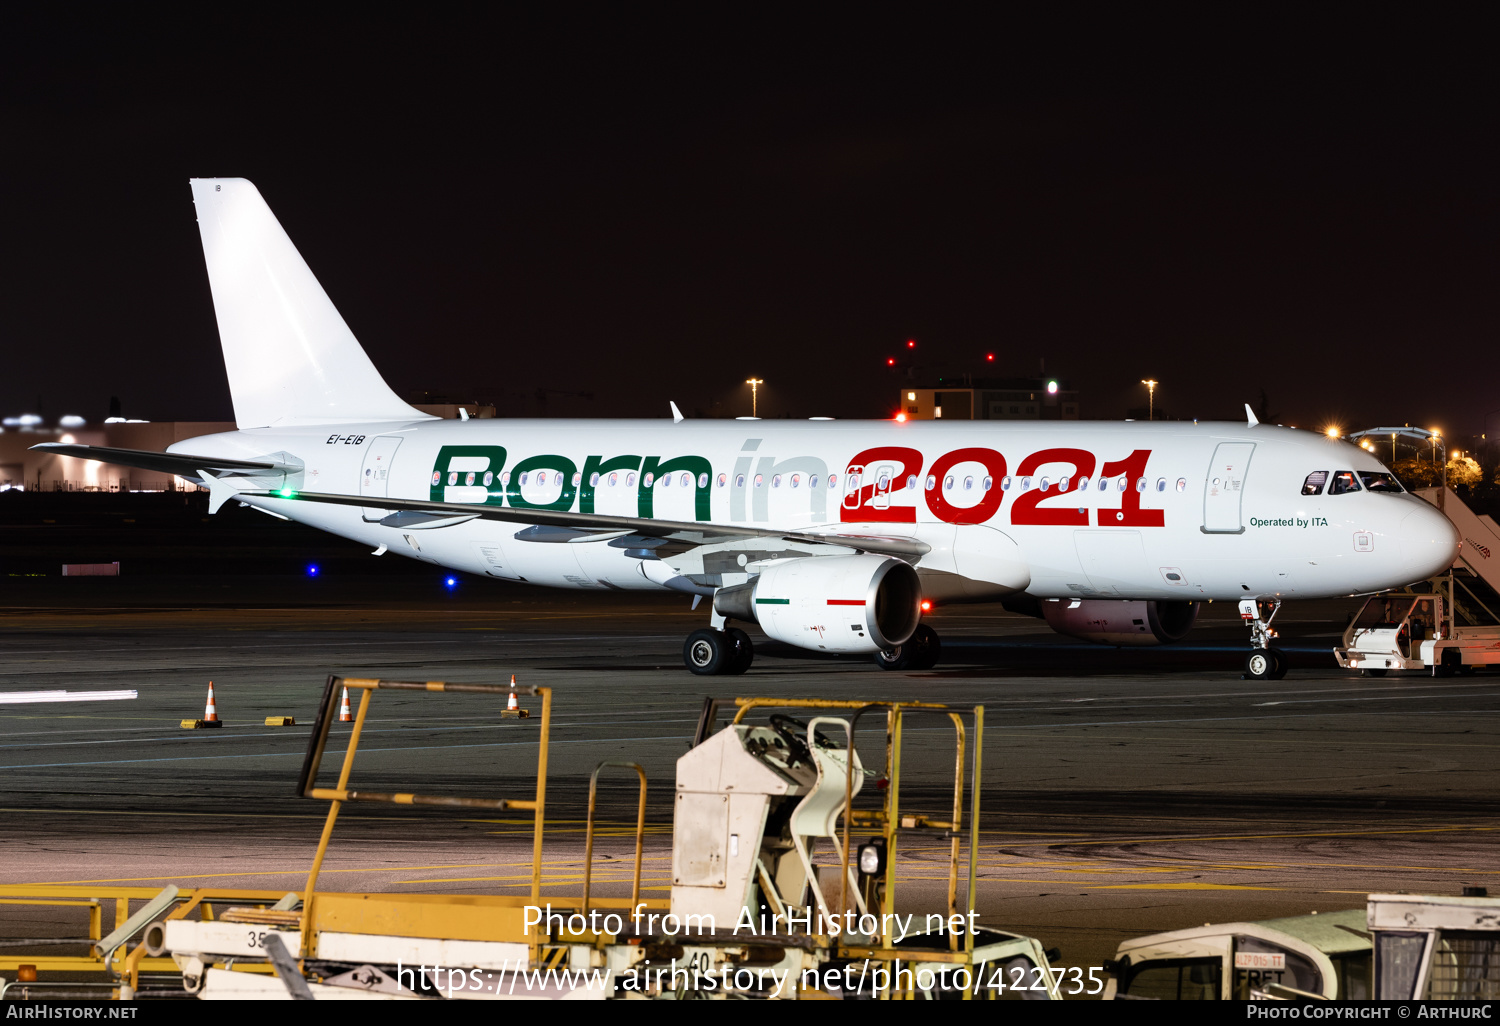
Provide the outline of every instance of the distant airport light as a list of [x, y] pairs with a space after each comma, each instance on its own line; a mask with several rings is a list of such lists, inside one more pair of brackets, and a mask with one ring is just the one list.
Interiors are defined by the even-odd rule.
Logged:
[[898, 422], [905, 422], [907, 418], [905, 412], [900, 412], [902, 413], [897, 413], [894, 419]]
[[316, 577], [319, 573], [319, 567], [315, 564], [309, 564], [306, 569], [307, 576]]
[[765, 383], [764, 379], [748, 378], [745, 383], [750, 384], [752, 388], [752, 418], [758, 418], [758, 385]]
[[1159, 382], [1153, 379], [1142, 379], [1140, 382], [1148, 387], [1148, 420], [1154, 421], [1154, 391]]
[[1059, 388], [1059, 383], [1055, 380], [1049, 380], [1046, 385], [1046, 390], [1049, 395], [1057, 395]]
[[451, 590], [455, 588], [458, 582], [455, 577], [450, 576], [445, 579], [445, 586]]
[[83, 417], [76, 415], [64, 415], [59, 420], [59, 426], [65, 428], [77, 428], [82, 427], [87, 423]]

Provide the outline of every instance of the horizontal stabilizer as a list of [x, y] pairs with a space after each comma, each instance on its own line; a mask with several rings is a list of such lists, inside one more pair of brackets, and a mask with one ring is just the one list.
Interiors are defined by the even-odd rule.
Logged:
[[241, 498], [288, 499], [342, 505], [451, 516], [464, 515], [475, 518], [558, 528], [571, 528], [589, 532], [628, 532], [646, 537], [675, 539], [697, 545], [737, 538], [774, 538], [809, 544], [820, 544], [914, 559], [932, 550], [928, 544], [913, 538], [860, 536], [804, 531], [781, 531], [737, 525], [676, 521], [552, 510], [435, 502], [419, 500], [283, 490], [241, 491]]
[[30, 447], [35, 450], [181, 476], [197, 478], [199, 470], [218, 471], [240, 475], [251, 475], [270, 472], [277, 473], [288, 473], [300, 471], [302, 467], [277, 461], [250, 461], [184, 454], [125, 449], [79, 444], [43, 443]]

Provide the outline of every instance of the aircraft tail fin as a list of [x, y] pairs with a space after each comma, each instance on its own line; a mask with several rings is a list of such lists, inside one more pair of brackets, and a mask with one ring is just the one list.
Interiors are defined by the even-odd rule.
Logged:
[[260, 194], [248, 179], [192, 179], [191, 184], [237, 425], [241, 428], [299, 424], [420, 420], [429, 418], [402, 401], [386, 384]]

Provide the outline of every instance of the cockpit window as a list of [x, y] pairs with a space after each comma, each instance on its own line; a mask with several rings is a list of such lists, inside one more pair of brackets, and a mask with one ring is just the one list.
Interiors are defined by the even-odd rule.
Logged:
[[1359, 472], [1359, 476], [1363, 483], [1366, 490], [1373, 492], [1398, 493], [1404, 492], [1403, 488], [1393, 475], [1388, 473], [1372, 472]]
[[1334, 473], [1328, 488], [1328, 495], [1336, 495], [1360, 491], [1361, 487], [1353, 471], [1339, 471]]
[[1329, 471], [1314, 471], [1307, 476], [1302, 487], [1301, 494], [1305, 496], [1322, 494], [1329, 475]]

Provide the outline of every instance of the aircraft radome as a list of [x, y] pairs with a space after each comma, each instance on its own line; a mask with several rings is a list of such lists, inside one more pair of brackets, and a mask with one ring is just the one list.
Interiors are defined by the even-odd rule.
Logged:
[[1442, 512], [1405, 492], [1369, 453], [1318, 434], [1256, 423], [1084, 422], [686, 420], [677, 415], [659, 420], [440, 420], [405, 405], [382, 379], [252, 183], [238, 178], [191, 181], [238, 430], [185, 440], [160, 453], [50, 443], [58, 453], [168, 472], [208, 486], [212, 512], [231, 499], [399, 555], [499, 579], [563, 588], [677, 591], [710, 598], [709, 625], [687, 637], [684, 660], [695, 674], [741, 673], [752, 663], [751, 639], [727, 621], [754, 621], [770, 638], [813, 651], [872, 654], [884, 668], [920, 668], [936, 662], [940, 640], [921, 620], [921, 602], [995, 602], [1040, 616], [1062, 634], [1113, 644], [1163, 644], [1185, 636], [1203, 600], [1240, 600], [1253, 632], [1247, 673], [1274, 678], [1286, 672], [1261, 604], [1368, 593], [1426, 579], [1451, 565], [1459, 539]]

